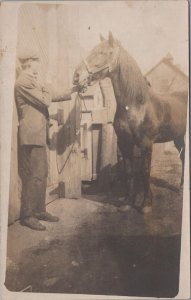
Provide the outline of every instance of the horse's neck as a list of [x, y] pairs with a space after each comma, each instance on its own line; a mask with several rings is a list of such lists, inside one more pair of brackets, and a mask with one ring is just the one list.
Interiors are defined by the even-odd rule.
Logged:
[[142, 97], [146, 97], [146, 95], [148, 91], [148, 87], [144, 78], [137, 64], [131, 56], [122, 48], [120, 48], [120, 52], [117, 66], [111, 75], [111, 79], [117, 103], [117, 105], [121, 106], [132, 105], [138, 99]]

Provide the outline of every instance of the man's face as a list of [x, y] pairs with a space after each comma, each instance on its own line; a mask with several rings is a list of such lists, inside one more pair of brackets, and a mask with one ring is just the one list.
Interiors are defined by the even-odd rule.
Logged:
[[30, 63], [30, 71], [32, 75], [36, 77], [40, 75], [41, 71], [41, 65], [40, 60], [31, 60]]

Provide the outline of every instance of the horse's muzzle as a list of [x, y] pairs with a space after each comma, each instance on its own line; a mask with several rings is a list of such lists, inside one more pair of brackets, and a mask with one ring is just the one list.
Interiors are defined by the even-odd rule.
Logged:
[[92, 79], [92, 74], [88, 74], [87, 72], [82, 72], [84, 73], [80, 74], [77, 72], [75, 72], [73, 78], [73, 85], [79, 85], [79, 86], [87, 88], [87, 86], [91, 85]]

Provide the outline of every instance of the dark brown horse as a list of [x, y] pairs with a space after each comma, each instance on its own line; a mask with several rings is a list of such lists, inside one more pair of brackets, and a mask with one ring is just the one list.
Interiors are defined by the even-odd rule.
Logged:
[[151, 211], [152, 199], [152, 195], [150, 187], [150, 178], [151, 160], [153, 143], [161, 143], [173, 141], [180, 154], [182, 162], [182, 172], [181, 185], [183, 184], [184, 162], [185, 148], [184, 137], [186, 129], [187, 101], [188, 95], [187, 91], [183, 92], [179, 92], [162, 96], [155, 93], [143, 76], [136, 62], [121, 45], [119, 42], [114, 39], [110, 32], [108, 40], [101, 37], [101, 43], [93, 49], [87, 58], [82, 61], [75, 71], [73, 83], [84, 85], [92, 83], [109, 76], [112, 82], [116, 99], [117, 105], [114, 121], [114, 126], [118, 139], [118, 144], [124, 160], [126, 173], [126, 187], [127, 191], [126, 196], [127, 205], [123, 206], [125, 211], [134, 205], [136, 194], [136, 159], [140, 156], [140, 172], [144, 188], [144, 198], [142, 206], [142, 212], [146, 213]]

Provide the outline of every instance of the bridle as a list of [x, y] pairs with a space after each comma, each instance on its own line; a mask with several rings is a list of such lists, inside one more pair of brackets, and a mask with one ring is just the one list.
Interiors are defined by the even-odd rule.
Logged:
[[83, 56], [82, 59], [82, 60], [85, 66], [87, 71], [90, 76], [98, 73], [106, 69], [108, 69], [109, 73], [111, 73], [113, 69], [113, 66], [116, 65], [117, 61], [118, 61], [119, 55], [120, 47], [117, 47], [116, 51], [113, 57], [111, 62], [106, 64], [101, 67], [97, 67], [93, 68], [90, 67], [87, 61]]

